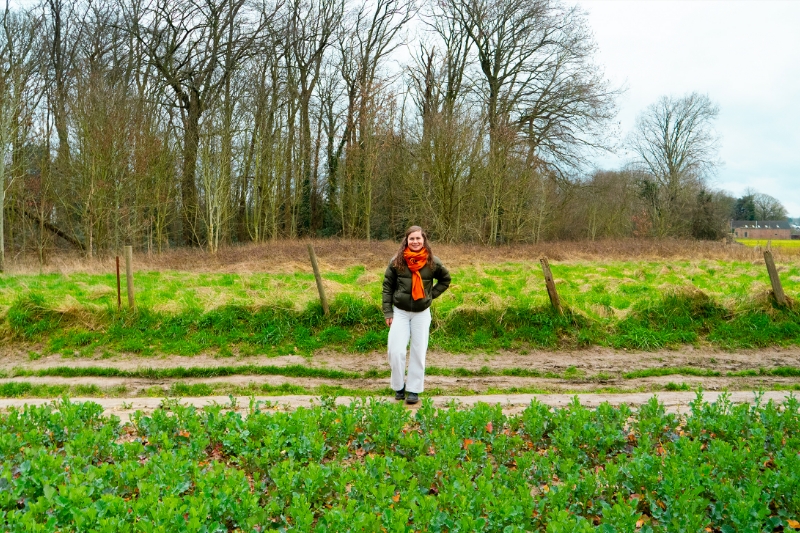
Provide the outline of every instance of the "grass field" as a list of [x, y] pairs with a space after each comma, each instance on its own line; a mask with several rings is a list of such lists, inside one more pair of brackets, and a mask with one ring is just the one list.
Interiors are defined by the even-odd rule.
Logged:
[[[346, 262], [339, 260], [343, 250], [328, 243], [320, 254], [325, 288], [331, 301], [331, 316], [323, 316], [310, 267], [295, 250], [272, 248], [279, 260], [266, 263], [273, 271], [260, 273], [245, 259], [228, 264], [229, 272], [210, 271], [188, 270], [141, 270], [134, 274], [138, 312], [117, 311], [115, 276], [97, 272], [97, 263], [82, 272], [70, 268], [61, 273], [20, 273], [0, 276], [0, 338], [7, 342], [40, 342], [45, 353], [92, 356], [104, 353], [174, 354], [189, 355], [210, 351], [225, 355], [311, 353], [322, 348], [367, 351], [384, 347], [387, 333], [379, 306], [384, 264], [392, 249], [391, 243], [379, 243]], [[453, 276], [452, 288], [435, 302], [432, 347], [448, 351], [545, 348], [573, 348], [592, 345], [644, 349], [703, 343], [729, 348], [800, 344], [800, 319], [796, 310], [775, 308], [771, 299], [769, 280], [762, 260], [744, 260], [750, 249], [719, 245], [704, 252], [690, 249], [683, 258], [673, 250], [650, 250], [649, 255], [672, 255], [671, 259], [648, 257], [634, 261], [617, 250], [606, 250], [611, 259], [584, 259], [575, 252], [553, 249], [551, 265], [566, 313], [562, 316], [551, 312], [538, 260], [519, 258], [530, 253], [522, 248], [451, 248], [440, 251]], [[777, 259], [784, 290], [791, 299], [800, 294], [800, 260], [791, 255]], [[697, 259], [697, 253], [717, 258]]]
[[[769, 289], [769, 279], [763, 265], [750, 262], [708, 261], [571, 261], [551, 263], [560, 296], [572, 308], [593, 318], [624, 317], [631, 308], [644, 302], [654, 302], [670, 292], [699, 290], [731, 309], [747, 307], [754, 298], [762, 298]], [[136, 272], [135, 281], [137, 305], [155, 312], [174, 313], [197, 312], [204, 313], [227, 306], [272, 307], [301, 311], [318, 299], [313, 274], [309, 272], [275, 273], [201, 273], [170, 271]], [[437, 303], [438, 312], [446, 316], [455, 309], [481, 309], [519, 306], [534, 307], [546, 305], [548, 301], [538, 261], [492, 263], [484, 261], [452, 268], [453, 286]], [[111, 275], [73, 273], [69, 274], [13, 275], [0, 278], [0, 313], [4, 313], [24, 294], [40, 294], [48, 308], [65, 312], [78, 310], [114, 312], [117, 301], [115, 276]], [[383, 269], [369, 269], [362, 264], [322, 273], [328, 297], [334, 298], [345, 296], [379, 304]], [[782, 284], [789, 295], [800, 292], [800, 264], [780, 265]], [[123, 305], [127, 301], [123, 286]]]

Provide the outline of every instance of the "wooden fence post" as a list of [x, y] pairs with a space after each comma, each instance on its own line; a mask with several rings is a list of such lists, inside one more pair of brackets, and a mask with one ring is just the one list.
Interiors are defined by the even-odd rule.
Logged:
[[127, 285], [128, 304], [131, 310], [135, 310], [134, 284], [133, 283], [132, 254], [132, 246], [125, 246], [126, 277]]
[[764, 258], [769, 275], [775, 299], [779, 306], [786, 306], [787, 302], [785, 295], [783, 291], [779, 277], [772, 254], [771, 250], [766, 250], [764, 253]]
[[310, 242], [308, 245], [308, 249], [318, 291], [324, 314], [326, 317], [329, 313], [329, 309], [327, 300], [322, 282], [321, 276], [313, 246]]
[[546, 257], [541, 257], [540, 261], [542, 268], [550, 301], [553, 307], [559, 314], [563, 314], [559, 296], [557, 292], [554, 280], [550, 268], [549, 263]]

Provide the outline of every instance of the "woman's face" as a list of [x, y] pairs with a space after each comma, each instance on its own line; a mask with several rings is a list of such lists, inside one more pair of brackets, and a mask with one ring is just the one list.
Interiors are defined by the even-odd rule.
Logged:
[[423, 247], [424, 243], [424, 239], [421, 231], [416, 231], [409, 234], [407, 238], [408, 242], [408, 246], [411, 251], [415, 252], [419, 252]]

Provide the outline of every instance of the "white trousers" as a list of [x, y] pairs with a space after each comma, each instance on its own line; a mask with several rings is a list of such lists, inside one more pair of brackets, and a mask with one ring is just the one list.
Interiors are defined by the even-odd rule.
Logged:
[[[391, 370], [391, 389], [398, 391], [404, 388], [410, 392], [420, 393], [424, 391], [425, 361], [428, 343], [431, 320], [430, 308], [420, 312], [408, 312], [393, 306], [393, 318], [388, 337], [388, 357]], [[404, 378], [406, 367], [406, 349], [409, 345], [409, 339], [410, 344], [407, 379], [404, 384]]]

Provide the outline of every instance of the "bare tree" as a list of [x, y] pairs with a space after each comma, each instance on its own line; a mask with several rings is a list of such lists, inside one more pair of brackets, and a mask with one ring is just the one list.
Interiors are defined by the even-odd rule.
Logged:
[[471, 41], [465, 29], [453, 18], [443, 16], [438, 5], [434, 5], [426, 20], [436, 38], [433, 42], [420, 44], [409, 71], [410, 92], [421, 121], [421, 133], [414, 151], [422, 180], [418, 176], [411, 179], [411, 187], [420, 191], [415, 195], [415, 202], [428, 208], [420, 216], [429, 221], [431, 231], [439, 239], [452, 242], [465, 235], [462, 215], [468, 200], [474, 196], [469, 188], [473, 169], [480, 159], [480, 148], [483, 134], [480, 122], [470, 108], [466, 98], [468, 91], [464, 82], [466, 67], [470, 58]]
[[516, 145], [522, 140], [527, 144], [529, 164], [539, 168], [531, 175], [539, 175], [549, 167], [573, 166], [582, 160], [580, 148], [601, 146], [603, 142], [598, 128], [613, 115], [615, 92], [608, 89], [599, 70], [592, 62], [595, 47], [585, 23], [585, 17], [577, 7], [566, 8], [556, 0], [447, 0], [445, 15], [457, 22], [469, 37], [474, 48], [482, 82], [480, 86], [488, 127], [487, 239], [491, 244], [498, 241], [504, 197], [504, 183], [508, 175], [507, 165]]
[[652, 206], [653, 227], [657, 236], [684, 234], [689, 230], [687, 210], [692, 203], [698, 186], [709, 172], [717, 165], [717, 138], [711, 126], [720, 111], [707, 95], [692, 93], [682, 97], [663, 97], [649, 107], [638, 117], [636, 127], [628, 139], [628, 145], [638, 157], [638, 163], [649, 175], [649, 183], [643, 183], [643, 191]]
[[411, 19], [415, 12], [415, 6], [411, 0], [377, 0], [373, 2], [365, 1], [351, 15], [351, 27], [339, 37], [339, 49], [341, 53], [340, 72], [347, 88], [348, 108], [343, 142], [346, 149], [345, 167], [340, 199], [343, 218], [342, 224], [343, 232], [348, 236], [363, 236], [369, 241], [371, 237], [371, 220], [373, 208], [373, 186], [377, 146], [374, 134], [380, 93], [386, 87], [379, 77], [379, 71], [386, 59], [400, 44], [398, 37], [402, 29]]
[[5, 8], [0, 14], [0, 82], [0, 272], [5, 271], [5, 216], [6, 194], [13, 180], [6, 180], [8, 155], [13, 163], [27, 137], [31, 122], [31, 114], [41, 96], [41, 91], [36, 92], [32, 86], [34, 76], [39, 66], [40, 53], [40, 44], [38, 38], [41, 26], [41, 19], [30, 12], [20, 11], [10, 11], [7, 2]]
[[171, 88], [174, 94], [174, 105], [180, 109], [183, 126], [183, 147], [181, 189], [183, 236], [185, 242], [197, 244], [198, 202], [196, 174], [201, 118], [210, 105], [220, 97], [234, 73], [245, 58], [259, 50], [255, 43], [261, 31], [274, 15], [274, 11], [266, 8], [261, 12], [243, 13], [247, 0], [155, 0], [141, 12], [131, 12], [127, 16], [131, 23], [130, 30], [142, 44], [142, 50], [161, 77], [162, 81]]
[[64, 179], [70, 172], [70, 146], [69, 125], [70, 111], [68, 106], [69, 94], [75, 81], [76, 63], [80, 50], [80, 44], [85, 35], [85, 27], [84, 20], [89, 7], [86, 2], [58, 0], [44, 0], [43, 4], [46, 24], [44, 35], [47, 51], [50, 106], [58, 140], [56, 164], [54, 169], [60, 179]]
[[293, 76], [298, 83], [289, 85], [290, 92], [297, 100], [297, 108], [299, 116], [299, 174], [300, 182], [296, 186], [300, 192], [299, 220], [296, 225], [305, 233], [312, 229], [312, 221], [318, 220], [317, 203], [319, 189], [316, 179], [314, 151], [320, 150], [318, 146], [314, 149], [313, 145], [311, 121], [311, 101], [320, 80], [326, 52], [334, 43], [335, 32], [341, 26], [344, 14], [344, 2], [340, 0], [291, 0], [288, 4], [289, 11], [287, 29], [288, 51], [291, 59], [286, 66], [294, 70]]
[[474, 178], [481, 170], [482, 146], [485, 133], [480, 114], [473, 106], [467, 67], [474, 58], [470, 53], [472, 44], [467, 32], [458, 20], [447, 16], [446, 4], [430, 2], [422, 18], [428, 29], [429, 37], [420, 42], [413, 56], [413, 63], [408, 67], [407, 82], [410, 98], [415, 107], [416, 116], [404, 122], [410, 123], [412, 145], [408, 148], [414, 156], [415, 165], [403, 186], [411, 191], [401, 208], [411, 220], [427, 220], [431, 231], [438, 239], [451, 242], [476, 235], [472, 214], [481, 212], [474, 204], [477, 195], [471, 186], [477, 182]]
[[755, 208], [755, 214], [756, 220], [762, 221], [769, 220], [779, 221], [786, 220], [788, 215], [786, 210], [782, 203], [777, 199], [767, 194], [749, 190], [745, 193], [751, 197]]

